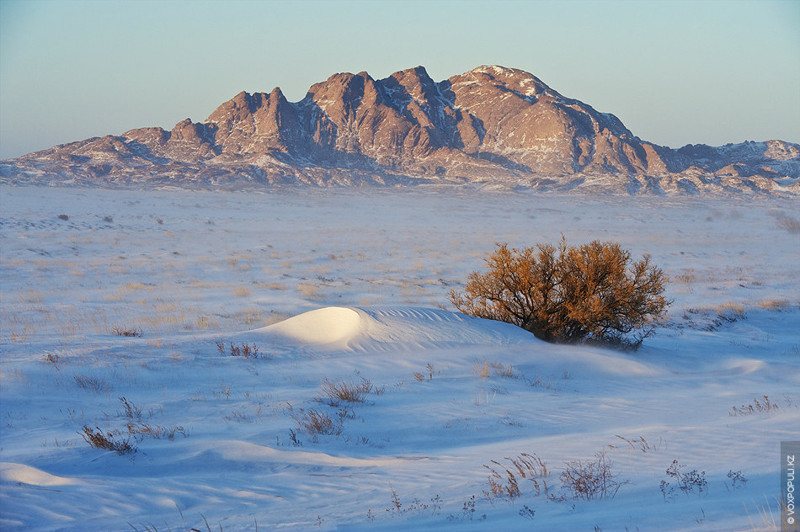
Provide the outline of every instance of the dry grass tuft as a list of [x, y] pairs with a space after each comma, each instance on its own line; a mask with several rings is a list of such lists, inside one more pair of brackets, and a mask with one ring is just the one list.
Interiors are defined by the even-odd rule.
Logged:
[[535, 455], [523, 453], [515, 458], [505, 457], [506, 466], [495, 460], [491, 460], [492, 466], [483, 465], [489, 472], [489, 490], [484, 492], [490, 499], [494, 497], [507, 497], [511, 499], [521, 496], [519, 480], [526, 479], [531, 483], [537, 496], [543, 491], [547, 496], [548, 492], [547, 478], [550, 474], [544, 461]]
[[763, 395], [762, 398], [754, 398], [752, 403], [742, 405], [739, 407], [734, 406], [728, 416], [750, 415], [758, 413], [759, 414], [767, 414], [779, 408], [778, 405], [770, 400], [767, 395]]
[[328, 404], [332, 406], [338, 406], [341, 402], [358, 403], [364, 402], [368, 394], [375, 390], [374, 386], [368, 379], [362, 378], [361, 382], [357, 383], [341, 381], [336, 383], [326, 379], [322, 383], [321, 388], [327, 399]]
[[89, 426], [85, 425], [81, 434], [85, 441], [93, 447], [101, 449], [110, 450], [121, 454], [135, 453], [137, 450], [135, 443], [131, 444], [131, 438], [123, 439], [119, 441], [115, 440], [115, 435], [109, 432], [105, 433], [98, 427], [92, 430]]
[[139, 438], [148, 437], [158, 439], [165, 438], [169, 440], [174, 440], [176, 434], [180, 434], [185, 437], [187, 436], [185, 430], [182, 426], [166, 427], [158, 425], [151, 425], [144, 423], [129, 423], [125, 426], [129, 434]]
[[[259, 359], [257, 358], [267, 359], [272, 358], [267, 355], [259, 353], [258, 347], [254, 344], [252, 346], [244, 343], [237, 345], [230, 343], [229, 345], [228, 354], [233, 357], [241, 357], [247, 359]], [[226, 354], [226, 348], [223, 342], [219, 341], [215, 343], [219, 352], [224, 355]]]
[[479, 377], [483, 379], [487, 379], [490, 375], [490, 371], [488, 362], [485, 358], [483, 365], [476, 361], [473, 366], [473, 370]]
[[[645, 439], [643, 435], [638, 438], [629, 439], [617, 434], [616, 437], [625, 442], [631, 451], [640, 450], [643, 454], [652, 451], [658, 451], [660, 447], [664, 446], [663, 439], [659, 438], [659, 444], [652, 444]], [[614, 449], [618, 447], [612, 444], [608, 448]]]
[[790, 301], [783, 299], [779, 299], [769, 299], [763, 300], [758, 303], [758, 307], [764, 310], [773, 311], [783, 311], [787, 309], [790, 305]]
[[304, 281], [297, 284], [296, 289], [300, 292], [301, 296], [307, 299], [312, 300], [318, 300], [322, 298], [319, 285], [306, 281]]
[[509, 378], [517, 378], [518, 376], [511, 364], [507, 366], [500, 362], [494, 362], [490, 363], [485, 358], [483, 363], [477, 362], [473, 363], [473, 373], [483, 379], [488, 379], [491, 375]]
[[109, 384], [100, 378], [86, 375], [75, 375], [74, 378], [75, 383], [82, 389], [96, 393], [102, 393], [110, 391], [111, 387]]
[[516, 378], [517, 376], [512, 365], [505, 366], [499, 362], [489, 363], [489, 366], [492, 370], [493, 374], [497, 376], [509, 378]]
[[251, 291], [249, 287], [238, 287], [233, 290], [233, 294], [238, 297], [247, 297], [251, 295]]
[[329, 417], [328, 414], [322, 411], [311, 409], [312, 410], [302, 411], [301, 415], [295, 418], [300, 429], [311, 435], [339, 435], [342, 431], [342, 426], [341, 422], [336, 422]]
[[[430, 363], [426, 363], [427, 376], [427, 380], [431, 381], [435, 372], [434, 366]], [[414, 372], [414, 376], [417, 381], [421, 382], [426, 379], [426, 375], [420, 372]]]

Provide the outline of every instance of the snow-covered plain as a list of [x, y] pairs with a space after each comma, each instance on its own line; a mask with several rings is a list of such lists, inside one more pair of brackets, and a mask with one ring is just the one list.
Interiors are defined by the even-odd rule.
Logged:
[[[800, 439], [800, 243], [795, 200], [564, 196], [470, 190], [294, 189], [265, 193], [24, 188], [2, 187], [0, 191], [0, 364], [0, 527], [4, 530], [288, 530], [767, 530], [779, 528], [779, 442]], [[670, 320], [636, 352], [546, 344], [507, 324], [471, 318], [452, 312], [447, 297], [500, 241], [519, 246], [558, 241], [562, 233], [572, 245], [595, 239], [618, 241], [637, 257], [648, 252], [669, 276]], [[566, 461], [590, 461], [602, 451], [622, 485], [614, 498], [558, 501]], [[501, 474], [524, 452], [547, 464], [549, 498], [529, 480], [519, 478], [520, 497], [489, 496], [489, 466]], [[80, 434], [84, 426], [132, 442], [138, 452], [123, 454], [91, 447]], [[360, 403], [329, 401], [324, 388], [341, 383], [370, 390]], [[675, 460], [708, 484], [685, 493], [666, 471]], [[330, 434], [313, 434], [305, 427], [315, 414], [331, 418]], [[230, 345], [258, 347], [258, 357], [230, 356]]]

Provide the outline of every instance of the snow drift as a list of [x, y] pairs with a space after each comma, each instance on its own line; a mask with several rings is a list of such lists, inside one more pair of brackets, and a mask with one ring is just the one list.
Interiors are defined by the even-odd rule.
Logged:
[[463, 314], [439, 309], [400, 306], [396, 307], [327, 307], [307, 312], [269, 326], [252, 331], [246, 336], [285, 343], [297, 343], [318, 348], [356, 350], [356, 351], [413, 348], [428, 346], [506, 344], [531, 342], [542, 343], [531, 334], [511, 324], [467, 316]]

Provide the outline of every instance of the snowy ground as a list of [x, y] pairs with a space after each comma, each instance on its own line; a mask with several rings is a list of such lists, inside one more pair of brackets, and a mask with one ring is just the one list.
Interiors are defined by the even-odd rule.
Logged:
[[[0, 192], [0, 422], [0, 527], [4, 530], [256, 530], [518, 530], [770, 530], [779, 526], [778, 483], [780, 440], [800, 440], [800, 242], [794, 201], [563, 196], [451, 190], [295, 190], [270, 193], [159, 191], [155, 192], [1, 187]], [[619, 241], [637, 257], [648, 252], [670, 277], [671, 320], [636, 353], [546, 344], [510, 326], [452, 313], [447, 297], [500, 241], [518, 246], [557, 241], [563, 233], [571, 245], [595, 239]], [[602, 451], [621, 485], [615, 497], [589, 501], [566, 498], [559, 478], [569, 461], [590, 462]], [[533, 482], [517, 474], [520, 497], [490, 495], [490, 467], [507, 486], [507, 467], [525, 452], [542, 460], [551, 474]], [[138, 449], [125, 455], [92, 447], [80, 435], [84, 426]], [[324, 388], [343, 383], [366, 390], [362, 402], [330, 402]], [[258, 357], [230, 356], [230, 345], [258, 347]], [[331, 419], [325, 435], [308, 428], [314, 417]], [[665, 473], [675, 459], [682, 467], [678, 477]]]

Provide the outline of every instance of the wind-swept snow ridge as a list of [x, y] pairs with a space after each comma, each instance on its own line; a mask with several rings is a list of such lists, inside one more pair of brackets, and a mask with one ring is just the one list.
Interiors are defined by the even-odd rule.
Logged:
[[469, 344], [476, 345], [539, 342], [533, 335], [511, 324], [473, 317], [459, 313], [438, 309], [415, 307], [367, 307], [358, 309], [363, 316], [364, 324], [363, 334], [352, 342], [351, 348], [373, 350], [388, 347], [406, 346], [410, 347], [458, 345]]
[[288, 341], [337, 349], [366, 350], [384, 350], [389, 347], [394, 348], [429, 346], [500, 344], [538, 342], [531, 334], [510, 324], [467, 316], [459, 313], [430, 308], [393, 306], [389, 307], [327, 307], [304, 313], [252, 332], [281, 338]]

